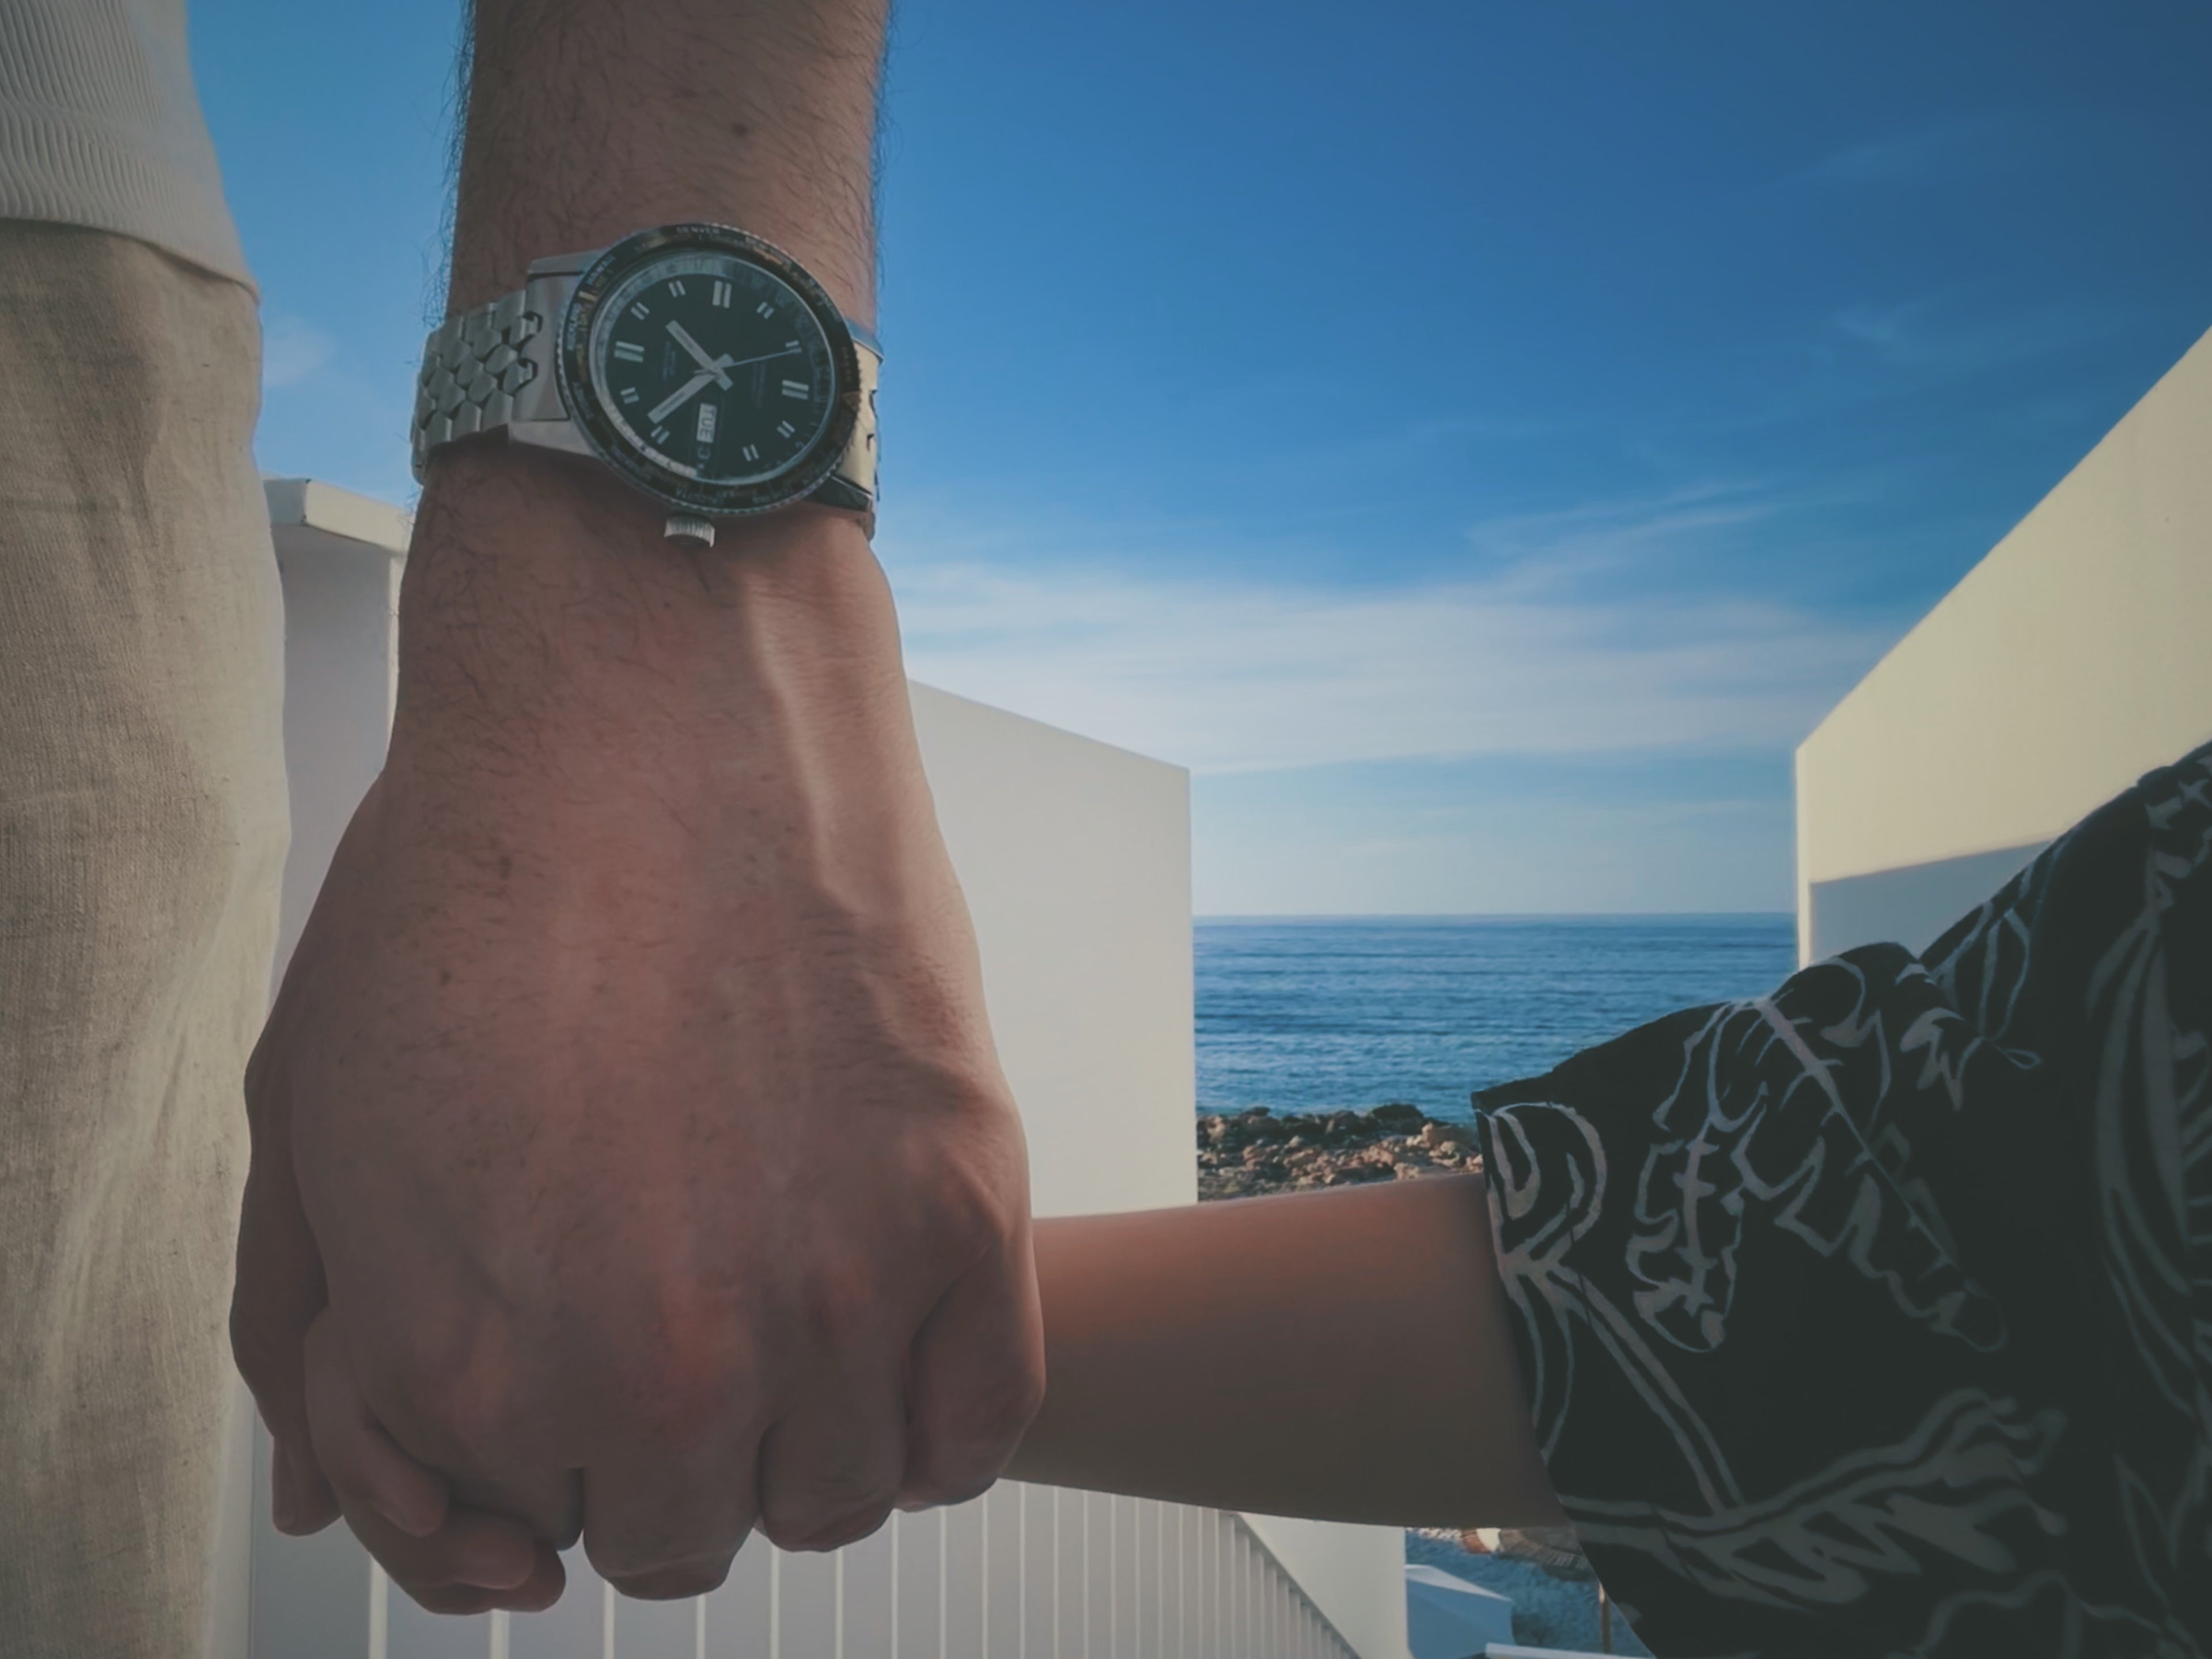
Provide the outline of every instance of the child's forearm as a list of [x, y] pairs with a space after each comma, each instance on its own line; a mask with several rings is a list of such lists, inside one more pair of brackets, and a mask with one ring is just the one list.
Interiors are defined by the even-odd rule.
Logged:
[[1533, 1442], [1492, 1258], [1480, 1179], [1439, 1177], [1147, 1212], [1040, 1221], [1036, 1241], [1048, 1347], [1048, 1396], [1008, 1474], [1018, 1479], [1266, 1513], [1407, 1525], [1520, 1525], [1560, 1518]]

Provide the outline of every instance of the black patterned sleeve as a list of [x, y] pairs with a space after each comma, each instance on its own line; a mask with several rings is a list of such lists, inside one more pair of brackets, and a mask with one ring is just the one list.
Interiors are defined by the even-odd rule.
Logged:
[[1798, 973], [1769, 997], [1680, 1013], [1579, 1055], [1546, 1077], [1480, 1096], [1498, 1257], [1540, 1448], [1562, 1502], [1609, 1589], [1658, 1656], [2203, 1657], [2212, 1640], [2212, 746], [2100, 810], [1918, 959], [1899, 946], [1867, 947]]

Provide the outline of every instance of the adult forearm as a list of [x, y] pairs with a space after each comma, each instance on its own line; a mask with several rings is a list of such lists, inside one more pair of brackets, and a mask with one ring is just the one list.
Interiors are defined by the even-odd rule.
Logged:
[[464, 309], [519, 286], [529, 262], [543, 254], [599, 246], [640, 227], [698, 218], [732, 223], [785, 247], [816, 274], [848, 314], [873, 321], [872, 148], [887, 0], [477, 0], [455, 228], [451, 305]]
[[1040, 1221], [1036, 1249], [1047, 1340], [1047, 1398], [1009, 1472], [1024, 1480], [1261, 1512], [1403, 1525], [1516, 1524], [1557, 1518], [1559, 1511], [1533, 1445], [1492, 1255], [1480, 1179], [1441, 1178], [1147, 1213]]
[[[438, 455], [431, 465], [401, 604], [401, 695], [395, 751], [447, 753], [470, 767], [501, 754], [528, 763], [553, 750], [595, 772], [603, 799], [620, 794], [624, 765], [665, 775], [708, 744], [745, 763], [709, 781], [799, 804], [832, 760], [882, 775], [894, 839], [921, 806], [903, 702], [894, 611], [860, 520], [809, 505], [721, 524], [716, 550], [703, 554], [662, 537], [666, 511], [597, 465], [484, 439]], [[732, 223], [785, 246], [812, 270], [849, 316], [872, 318], [872, 154], [885, 0], [477, 0], [464, 129], [449, 303], [461, 311], [519, 287], [535, 258], [604, 245], [647, 225], [702, 219]]]

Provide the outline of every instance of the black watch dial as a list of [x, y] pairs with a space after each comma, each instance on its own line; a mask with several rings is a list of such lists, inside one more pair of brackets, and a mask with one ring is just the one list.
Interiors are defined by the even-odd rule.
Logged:
[[777, 495], [776, 482], [788, 473], [822, 474], [834, 460], [821, 447], [840, 410], [839, 350], [819, 313], [822, 299], [799, 291], [811, 281], [794, 269], [789, 281], [758, 258], [723, 248], [678, 246], [648, 251], [628, 268], [611, 272], [594, 301], [582, 349], [592, 397], [597, 436], [659, 490], [710, 507], [726, 502], [736, 509]]

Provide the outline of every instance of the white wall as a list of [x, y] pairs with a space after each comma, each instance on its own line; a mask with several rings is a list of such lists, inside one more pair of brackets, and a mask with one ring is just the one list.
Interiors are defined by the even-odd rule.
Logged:
[[2177, 758], [2212, 735], [2212, 335], [2207, 335], [1826, 719], [1796, 753], [1800, 951], [1808, 960], [1881, 937], [1921, 947], [2069, 826], [2151, 768]]
[[1068, 1214], [1170, 1206], [1196, 1200], [1188, 773], [1173, 767], [916, 684], [911, 690], [917, 728], [942, 830], [977, 927], [994, 1031], [1029, 1135], [1036, 1213]]
[[[267, 1516], [268, 1448], [241, 1392], [217, 1652], [262, 1659], [823, 1659], [1127, 1658], [1139, 1654], [1405, 1659], [1401, 1543], [1395, 1531], [1243, 1518], [1181, 1506], [1004, 1483], [985, 1499], [936, 1515], [899, 1517], [877, 1538], [827, 1558], [748, 1547], [726, 1588], [702, 1601], [653, 1606], [615, 1598], [571, 1555], [572, 1589], [550, 1614], [466, 1620], [432, 1619], [385, 1586], [342, 1528], [302, 1541], [276, 1534]], [[1195, 1199], [1188, 779], [1181, 769], [917, 685], [914, 709], [939, 816], [976, 923], [994, 1030], [1030, 1139], [1036, 1208], [1043, 1214], [1167, 1206]], [[295, 834], [286, 875], [280, 973], [351, 809], [381, 764], [394, 687], [397, 578], [409, 526], [398, 509], [306, 480], [271, 480], [267, 487], [287, 601], [287, 745]]]

